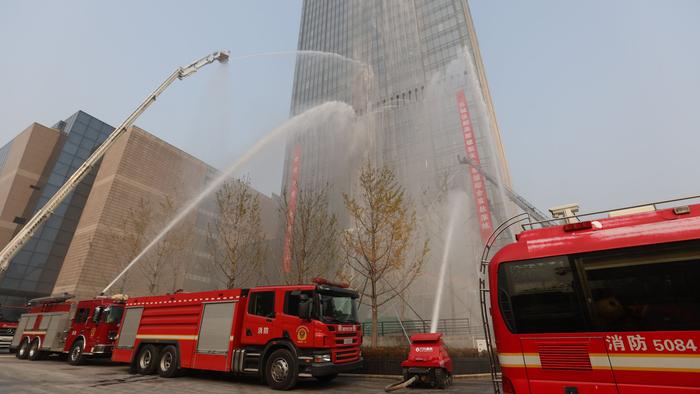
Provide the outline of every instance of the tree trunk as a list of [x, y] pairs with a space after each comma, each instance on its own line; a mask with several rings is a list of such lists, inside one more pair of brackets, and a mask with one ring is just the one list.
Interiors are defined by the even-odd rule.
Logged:
[[376, 347], [378, 342], [378, 311], [377, 300], [376, 296], [372, 296], [372, 309], [371, 324], [372, 328], [371, 343], [370, 342], [371, 347]]

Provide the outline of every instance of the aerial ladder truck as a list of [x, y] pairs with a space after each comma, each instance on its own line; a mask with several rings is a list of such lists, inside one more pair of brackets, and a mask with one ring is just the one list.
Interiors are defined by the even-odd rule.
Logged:
[[181, 80], [193, 74], [203, 67], [216, 61], [223, 63], [227, 62], [229, 58], [229, 51], [224, 50], [215, 52], [185, 66], [178, 68], [147, 97], [108, 137], [56, 192], [34, 215], [0, 252], [0, 279], [7, 270], [12, 259], [31, 238], [60, 205], [80, 183], [87, 174], [93, 169], [119, 137], [126, 132], [135, 121], [157, 98], [167, 88], [177, 79]]

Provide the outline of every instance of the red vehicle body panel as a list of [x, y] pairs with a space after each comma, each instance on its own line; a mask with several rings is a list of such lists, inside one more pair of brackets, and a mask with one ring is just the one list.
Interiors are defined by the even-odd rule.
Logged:
[[17, 322], [0, 322], [0, 349], [9, 349], [13, 336], [17, 327]]
[[[700, 331], [681, 331], [578, 332], [537, 334], [514, 334], [509, 330], [499, 305], [499, 269], [504, 263], [640, 246], [673, 243], [700, 239], [700, 205], [691, 205], [689, 213], [680, 214], [668, 209], [632, 215], [599, 219], [588, 229], [566, 232], [562, 225], [525, 231], [517, 236], [517, 241], [502, 248], [492, 259], [489, 266], [489, 278], [491, 313], [498, 354], [504, 379], [510, 381], [516, 394], [537, 393], [613, 393], [636, 394], [665, 393], [700, 393], [700, 351], [689, 349], [683, 351], [655, 348], [651, 343], [663, 345], [666, 340], [700, 344]], [[640, 337], [645, 343], [644, 348], [631, 349], [628, 342]], [[612, 346], [613, 341], [622, 341], [622, 346]], [[575, 387], [576, 391], [566, 391]]]
[[[103, 318], [96, 323], [93, 319], [98, 307], [104, 308], [118, 306], [123, 306], [122, 302], [106, 298], [98, 298], [79, 301], [68, 301], [53, 303], [45, 303], [33, 306], [20, 319], [21, 325], [28, 318], [34, 316], [29, 322], [29, 326], [25, 326], [16, 334], [21, 337], [17, 339], [18, 347], [23, 342], [31, 343], [37, 339], [40, 343], [40, 349], [47, 352], [68, 353], [77, 340], [83, 340], [83, 354], [87, 355], [110, 354], [120, 322], [119, 320], [112, 323], [105, 323]], [[55, 334], [62, 337], [56, 339], [63, 344], [60, 348], [50, 348], [45, 344], [47, 332], [48, 315], [56, 313], [64, 313], [69, 315], [63, 325], [54, 329]], [[85, 310], [83, 322], [75, 321], [80, 310]], [[53, 344], [53, 338], [49, 339]]]
[[452, 361], [447, 352], [443, 342], [441, 333], [421, 333], [410, 336], [411, 343], [408, 358], [401, 363], [401, 368], [409, 368], [413, 367], [426, 368], [444, 368], [448, 373], [453, 374], [453, 368]]
[[[284, 314], [285, 293], [291, 291], [315, 291], [316, 285], [300, 285], [296, 286], [267, 286], [246, 290], [241, 289], [219, 290], [194, 293], [178, 293], [169, 295], [132, 298], [127, 302], [121, 328], [112, 357], [113, 362], [133, 363], [143, 344], [168, 345], [177, 345], [181, 368], [187, 368], [237, 373], [260, 373], [254, 367], [244, 365], [244, 358], [256, 353], [264, 354], [266, 348], [281, 341], [291, 343], [299, 352], [301, 361], [311, 364], [314, 357], [304, 357], [306, 351], [326, 350], [332, 355], [329, 367], [351, 366], [361, 362], [360, 346], [362, 341], [361, 325], [326, 324], [317, 320], [305, 321], [296, 316]], [[228, 339], [228, 347], [217, 353], [202, 351], [199, 347], [203, 341], [204, 319], [207, 305], [225, 304], [233, 303], [233, 316], [230, 326], [222, 327], [206, 335], [213, 336], [225, 335]], [[256, 292], [274, 292], [275, 315], [271, 317], [253, 315], [248, 312], [248, 301]], [[126, 322], [130, 315], [138, 316], [137, 309], [142, 309], [141, 316], [135, 324], [133, 341], [121, 338], [130, 335]]]

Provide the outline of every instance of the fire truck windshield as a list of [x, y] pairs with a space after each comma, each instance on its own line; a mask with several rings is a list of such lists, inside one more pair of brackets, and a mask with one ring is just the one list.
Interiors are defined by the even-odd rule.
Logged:
[[113, 305], [107, 307], [104, 312], [106, 317], [105, 319], [105, 323], [117, 323], [121, 321], [121, 319], [123, 312], [123, 306], [119, 306]]
[[700, 281], [700, 241], [644, 246], [582, 254], [502, 263], [498, 273], [498, 301], [507, 327], [514, 333], [574, 332], [590, 331], [639, 331], [700, 330], [700, 315], [696, 312], [700, 306], [700, 293], [698, 285]]
[[346, 294], [328, 293], [319, 293], [320, 312], [319, 315], [320, 320], [326, 323], [357, 323], [357, 302], [356, 298]]

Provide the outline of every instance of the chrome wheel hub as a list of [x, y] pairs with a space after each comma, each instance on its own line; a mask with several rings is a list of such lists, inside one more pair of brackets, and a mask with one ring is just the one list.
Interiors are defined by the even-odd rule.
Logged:
[[173, 358], [171, 353], [166, 353], [162, 358], [160, 363], [160, 367], [162, 371], [168, 371], [170, 368], [172, 364], [172, 358]]
[[150, 351], [147, 351], [143, 353], [143, 354], [140, 361], [140, 368], [145, 369], [149, 367], [151, 363], [152, 355]]
[[273, 361], [271, 367], [271, 374], [274, 381], [279, 383], [284, 381], [287, 379], [289, 372], [289, 365], [284, 358], [278, 358]]
[[73, 349], [72, 353], [71, 351], [71, 359], [74, 361], [78, 359], [80, 355], [81, 351], [81, 347], [80, 346], [75, 346]]

